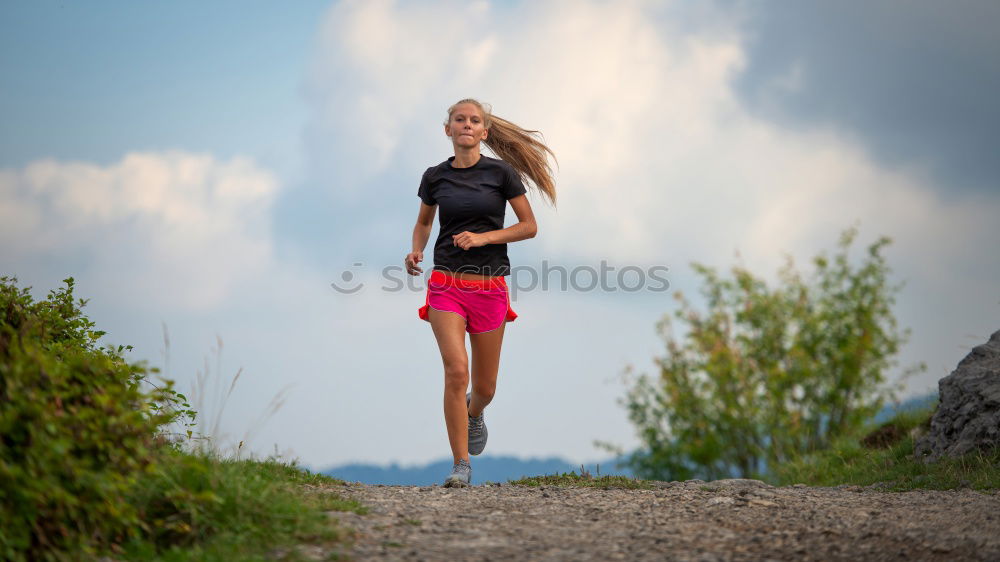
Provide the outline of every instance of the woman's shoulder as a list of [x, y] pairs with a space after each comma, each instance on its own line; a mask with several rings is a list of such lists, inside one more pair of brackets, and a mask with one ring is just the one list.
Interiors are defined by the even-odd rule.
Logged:
[[427, 168], [422, 175], [422, 182], [432, 182], [442, 175], [447, 173], [450, 168], [448, 160], [447, 160]]
[[446, 170], [450, 168], [449, 160], [445, 160], [437, 164], [431, 166], [426, 169], [425, 174], [429, 174], [442, 171], [442, 170]]
[[501, 159], [490, 157], [482, 154], [477, 167], [480, 173], [502, 184], [509, 182], [518, 177], [518, 173], [514, 167], [509, 163]]
[[490, 157], [485, 155], [481, 155], [482, 163], [485, 167], [490, 167], [501, 168], [507, 171], [513, 171], [514, 169], [512, 165], [505, 161], [501, 159]]
[[502, 184], [511, 184], [520, 183], [520, 174], [514, 166], [507, 162], [501, 159], [489, 157], [483, 155], [484, 162], [481, 168], [492, 176], [498, 178]]

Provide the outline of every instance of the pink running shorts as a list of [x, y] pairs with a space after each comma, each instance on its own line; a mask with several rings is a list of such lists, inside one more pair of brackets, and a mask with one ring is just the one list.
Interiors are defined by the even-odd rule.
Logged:
[[454, 312], [466, 319], [466, 331], [472, 335], [496, 330], [505, 322], [515, 321], [517, 315], [510, 306], [507, 286], [503, 276], [499, 276], [486, 279], [463, 279], [451, 276], [440, 270], [433, 270], [429, 280], [425, 305], [419, 308], [418, 314], [421, 319], [429, 322], [428, 312], [430, 308], [437, 310]]

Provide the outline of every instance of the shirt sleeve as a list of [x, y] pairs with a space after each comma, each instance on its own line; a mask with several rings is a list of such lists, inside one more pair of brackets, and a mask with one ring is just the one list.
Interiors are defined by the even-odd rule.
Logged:
[[506, 176], [503, 188], [503, 193], [506, 200], [522, 195], [526, 193], [526, 189], [523, 184], [519, 174], [513, 167], [505, 166]]
[[424, 204], [431, 206], [436, 205], [436, 200], [431, 194], [431, 187], [428, 178], [428, 172], [425, 172], [422, 177], [418, 190], [418, 195]]

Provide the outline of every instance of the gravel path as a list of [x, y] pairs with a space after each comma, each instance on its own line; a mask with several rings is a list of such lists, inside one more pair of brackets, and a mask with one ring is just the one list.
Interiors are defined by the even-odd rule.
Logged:
[[333, 512], [329, 514], [357, 532], [348, 555], [357, 560], [685, 560], [1000, 560], [1000, 495], [967, 490], [891, 493], [861, 488], [772, 487], [754, 480], [728, 480], [713, 482], [658, 483], [653, 490], [636, 490], [513, 486], [508, 484], [462, 488], [348, 485], [337, 489], [344, 495], [358, 499], [372, 510], [367, 515]]

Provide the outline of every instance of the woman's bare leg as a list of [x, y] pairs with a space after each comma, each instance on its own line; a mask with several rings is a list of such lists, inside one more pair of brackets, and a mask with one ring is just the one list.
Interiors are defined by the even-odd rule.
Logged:
[[468, 411], [466, 405], [465, 396], [469, 383], [468, 357], [465, 342], [465, 318], [453, 312], [429, 309], [428, 315], [443, 361], [445, 380], [443, 405], [448, 436], [455, 463], [462, 459], [469, 461], [468, 444]]
[[503, 322], [498, 329], [488, 332], [470, 335], [472, 354], [472, 366], [471, 370], [472, 388], [472, 396], [468, 411], [469, 416], [477, 417], [482, 414], [483, 409], [491, 402], [495, 393], [497, 379], [498, 375], [500, 355], [506, 322]]

